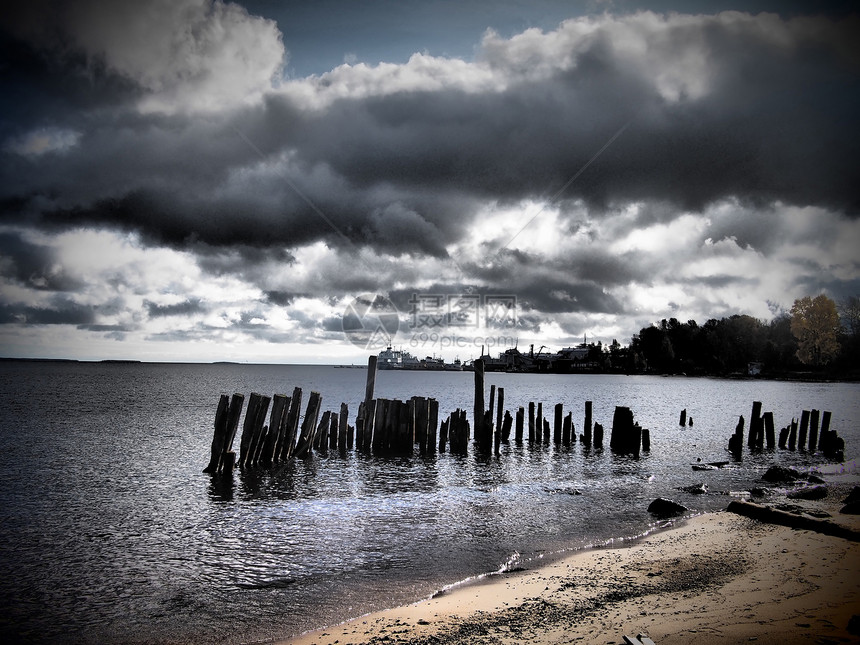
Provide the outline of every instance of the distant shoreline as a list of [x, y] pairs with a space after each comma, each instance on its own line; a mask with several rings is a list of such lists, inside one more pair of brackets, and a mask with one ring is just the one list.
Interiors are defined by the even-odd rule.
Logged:
[[[785, 372], [754, 375], [736, 374], [677, 374], [650, 372], [630, 372], [583, 370], [568, 373], [533, 372], [537, 374], [562, 376], [587, 375], [647, 376], [724, 379], [729, 380], [811, 382], [821, 383], [834, 382], [860, 382], [860, 373], [844, 375], [808, 372]], [[366, 365], [359, 363], [268, 363], [229, 361], [148, 361], [136, 359], [81, 359], [26, 357], [0, 357], [0, 363], [51, 363], [66, 364], [167, 365], [217, 365], [262, 366], [324, 367], [354, 369], [366, 369]], [[440, 372], [445, 370], [388, 370], [399, 372], [422, 373], [426, 371]], [[505, 374], [508, 372], [487, 372], [487, 374]], [[517, 374], [531, 374], [531, 372], [517, 372]], [[471, 372], [470, 368], [462, 371]], [[462, 373], [457, 370], [452, 373]]]

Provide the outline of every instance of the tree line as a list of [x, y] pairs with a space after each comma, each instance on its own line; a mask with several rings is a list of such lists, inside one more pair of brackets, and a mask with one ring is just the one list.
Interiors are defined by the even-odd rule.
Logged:
[[860, 374], [860, 300], [857, 296], [848, 298], [839, 304], [824, 294], [814, 297], [806, 296], [795, 301], [790, 311], [765, 321], [746, 315], [734, 315], [720, 319], [710, 319], [702, 325], [693, 320], [682, 322], [672, 318], [642, 329], [633, 336], [629, 347], [622, 347], [615, 339], [607, 349], [597, 346], [594, 354], [600, 353], [605, 367], [618, 371], [668, 374], [713, 375], [747, 374], [751, 372], [777, 376], [800, 372], [812, 372], [833, 378], [857, 378]]

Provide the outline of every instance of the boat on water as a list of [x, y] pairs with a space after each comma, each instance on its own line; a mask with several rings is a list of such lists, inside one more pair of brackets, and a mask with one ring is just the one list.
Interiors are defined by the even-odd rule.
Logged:
[[462, 371], [463, 367], [459, 359], [455, 359], [452, 363], [446, 363], [444, 359], [440, 357], [430, 356], [420, 359], [405, 350], [393, 348], [389, 346], [384, 350], [380, 351], [377, 358], [377, 368], [381, 370], [391, 370]]

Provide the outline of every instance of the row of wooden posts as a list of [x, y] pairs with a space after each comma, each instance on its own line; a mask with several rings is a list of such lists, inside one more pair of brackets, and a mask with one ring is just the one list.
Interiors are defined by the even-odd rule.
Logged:
[[[831, 411], [802, 410], [800, 420], [793, 417], [791, 423], [780, 430], [778, 437], [778, 445], [779, 449], [797, 450], [807, 450], [811, 453], [819, 451], [829, 458], [840, 459], [844, 457], [845, 442], [836, 431], [830, 429]], [[746, 445], [751, 450], [773, 449], [777, 443], [773, 412], [762, 412], [762, 402], [753, 401]], [[741, 414], [734, 433], [729, 439], [728, 450], [738, 459], [743, 453], [745, 419]]]
[[[241, 394], [221, 395], [216, 413], [210, 460], [203, 472], [228, 474], [235, 468], [269, 468], [315, 451], [358, 449], [376, 454], [412, 454], [417, 446], [420, 454], [449, 451], [466, 455], [472, 435], [465, 410], [457, 409], [439, 423], [439, 406], [435, 399], [415, 396], [407, 401], [374, 398], [377, 356], [369, 358], [365, 399], [359, 405], [355, 426], [348, 425], [349, 407], [342, 402], [339, 412], [327, 411], [320, 416], [322, 396], [311, 391], [303, 418], [301, 412], [303, 393], [301, 387], [294, 388], [292, 395], [276, 394], [272, 397], [255, 393], [250, 394], [237, 455], [233, 448], [245, 397]], [[555, 404], [553, 426], [544, 415], [543, 404], [530, 402], [527, 409], [519, 407], [514, 418], [504, 407], [504, 389], [491, 384], [489, 407], [484, 406], [484, 361], [476, 360], [475, 367], [474, 445], [478, 451], [499, 454], [501, 444], [508, 443], [513, 429], [515, 443], [569, 445], [578, 442], [572, 412], [564, 413], [563, 404]], [[614, 414], [610, 447], [613, 453], [639, 455], [641, 450], [650, 450], [650, 434], [634, 422], [630, 409], [618, 406]], [[586, 447], [602, 448], [604, 431], [601, 424], [592, 422], [592, 401], [586, 401], [583, 430], [578, 439]]]

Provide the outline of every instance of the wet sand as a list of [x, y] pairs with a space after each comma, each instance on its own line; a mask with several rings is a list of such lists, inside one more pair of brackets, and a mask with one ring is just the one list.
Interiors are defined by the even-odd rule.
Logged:
[[[456, 643], [624, 643], [623, 636], [647, 635], [659, 645], [702, 643], [860, 643], [860, 542], [812, 531], [765, 523], [726, 511], [692, 518], [626, 547], [583, 551], [529, 570], [497, 575], [414, 604], [371, 614], [282, 642], [298, 645], [381, 643], [451, 644]], [[830, 485], [827, 499], [816, 501], [790, 501], [796, 511], [817, 514], [825, 512], [841, 525], [860, 531], [860, 516], [838, 514], [843, 501], [853, 484]]]

